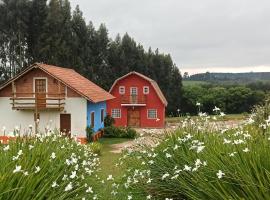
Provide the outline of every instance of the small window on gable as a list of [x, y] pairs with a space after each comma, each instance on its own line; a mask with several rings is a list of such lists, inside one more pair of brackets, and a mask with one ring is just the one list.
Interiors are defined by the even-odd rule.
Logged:
[[147, 111], [147, 115], [148, 119], [157, 119], [157, 109], [148, 109]]
[[125, 86], [120, 86], [119, 89], [119, 94], [125, 94]]
[[112, 118], [121, 118], [121, 110], [119, 109], [112, 109], [112, 115], [111, 113]]
[[148, 86], [144, 86], [143, 89], [143, 94], [149, 94], [149, 87]]

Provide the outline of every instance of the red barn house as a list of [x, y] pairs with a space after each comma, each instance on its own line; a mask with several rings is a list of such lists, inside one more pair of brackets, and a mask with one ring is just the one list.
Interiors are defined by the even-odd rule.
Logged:
[[165, 123], [165, 108], [167, 105], [167, 101], [159, 87], [157, 83], [153, 80], [149, 78], [142, 74], [133, 71], [117, 79], [111, 87], [110, 92], [116, 98], [108, 101], [107, 104], [107, 110], [110, 115], [114, 118], [115, 122], [115, 126], [123, 126], [151, 128], [160, 128], [164, 127]]

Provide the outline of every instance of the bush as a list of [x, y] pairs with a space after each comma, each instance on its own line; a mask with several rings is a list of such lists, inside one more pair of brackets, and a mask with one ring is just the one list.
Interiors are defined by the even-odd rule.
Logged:
[[136, 132], [134, 129], [128, 128], [124, 128], [120, 127], [122, 128], [111, 126], [107, 127], [105, 127], [104, 130], [104, 137], [111, 138], [135, 138], [137, 133]]
[[27, 138], [10, 141], [8, 145], [0, 144], [0, 158], [1, 162], [0, 175], [1, 182], [0, 187], [0, 199], [75, 199], [73, 198], [80, 199], [84, 198], [89, 199], [93, 199], [94, 195], [86, 192], [89, 188], [88, 184], [97, 182], [96, 173], [99, 163], [99, 159], [90, 150], [70, 139], [61, 137], [56, 135], [46, 137], [40, 136], [36, 138], [29, 139]]
[[121, 158], [121, 162], [126, 163], [127, 167], [123, 181], [123, 185], [126, 190], [132, 194], [140, 194], [142, 199], [149, 195], [156, 199], [164, 199], [168, 198], [177, 199], [207, 199], [211, 200], [244, 199], [270, 199], [270, 156], [269, 158], [270, 148], [268, 136], [263, 136], [255, 126], [251, 125], [245, 126], [238, 129], [221, 130], [215, 129], [212, 130], [204, 128], [197, 123], [193, 122], [189, 124], [185, 122], [185, 127], [181, 128], [175, 132], [168, 134], [153, 146], [145, 145], [142, 149], [126, 154]]
[[104, 126], [106, 127], [113, 126], [113, 125], [115, 122], [114, 118], [113, 118], [108, 114], [107, 114], [104, 120]]
[[92, 136], [94, 133], [94, 131], [92, 127], [88, 126], [86, 128], [86, 134], [88, 142], [91, 142], [92, 140]]
[[101, 154], [102, 146], [103, 145], [98, 142], [92, 142], [94, 143], [90, 143], [89, 146], [91, 150], [94, 154], [96, 154], [100, 156]]

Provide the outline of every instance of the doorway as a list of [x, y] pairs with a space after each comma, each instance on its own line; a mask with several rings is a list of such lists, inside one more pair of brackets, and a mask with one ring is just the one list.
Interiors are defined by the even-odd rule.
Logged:
[[64, 135], [70, 137], [71, 135], [71, 114], [60, 114], [60, 132]]
[[128, 112], [127, 114], [128, 120], [127, 118], [128, 122], [128, 126], [131, 127], [140, 127], [140, 110], [136, 108], [131, 108], [126, 112]]

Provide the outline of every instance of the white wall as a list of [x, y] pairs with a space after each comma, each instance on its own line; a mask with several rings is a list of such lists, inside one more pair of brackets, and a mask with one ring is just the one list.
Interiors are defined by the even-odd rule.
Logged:
[[[6, 128], [6, 134], [13, 131], [16, 126], [20, 128], [22, 134], [29, 130], [29, 125], [34, 125], [34, 111], [12, 110], [12, 106], [9, 97], [0, 97], [0, 135], [3, 135], [2, 128], [4, 125]], [[75, 98], [67, 98], [65, 101], [66, 105], [65, 106], [65, 110], [61, 113], [67, 113], [71, 114], [71, 131], [73, 135], [76, 134], [76, 135], [85, 136], [86, 121], [87, 113], [87, 100], [83, 98], [73, 97]], [[45, 132], [45, 128], [56, 129], [60, 128], [60, 111], [44, 111], [40, 113], [40, 123], [39, 128], [41, 132]]]

